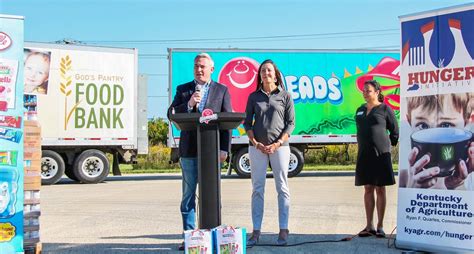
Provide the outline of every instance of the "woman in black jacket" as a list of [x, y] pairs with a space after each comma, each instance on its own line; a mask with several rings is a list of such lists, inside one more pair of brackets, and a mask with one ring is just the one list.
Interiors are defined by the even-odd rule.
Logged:
[[[364, 237], [374, 235], [378, 237], [385, 237], [383, 226], [383, 221], [386, 204], [386, 191], [385, 186], [395, 184], [394, 174], [392, 166], [390, 147], [397, 145], [399, 132], [398, 127], [397, 120], [392, 109], [383, 103], [384, 98], [381, 92], [380, 84], [374, 80], [365, 81], [363, 92], [364, 99], [367, 103], [358, 108], [356, 112], [356, 116], [358, 151], [355, 180], [355, 186], [364, 186], [365, 190], [364, 197], [367, 225], [358, 235]], [[375, 207], [377, 208], [378, 223], [375, 229], [373, 222], [373, 215]], [[375, 192], [378, 198], [375, 201]], [[387, 136], [387, 130], [391, 133]]]

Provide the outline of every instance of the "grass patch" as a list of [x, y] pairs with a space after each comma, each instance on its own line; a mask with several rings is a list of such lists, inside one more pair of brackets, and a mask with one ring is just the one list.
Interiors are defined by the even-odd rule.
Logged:
[[164, 173], [180, 173], [182, 169], [178, 168], [152, 168], [146, 169], [140, 168], [136, 168], [135, 169], [133, 165], [124, 164], [120, 164], [120, 169], [122, 174], [145, 174]]
[[[312, 164], [308, 164], [304, 166], [303, 171], [355, 171], [356, 164], [346, 165], [324, 165]], [[398, 171], [398, 164], [392, 164], [394, 171]]]
[[[303, 171], [351, 171], [355, 170], [355, 167], [357, 155], [357, 144], [351, 144], [349, 145], [328, 145], [324, 146], [324, 149], [310, 149], [305, 152], [305, 160], [306, 164]], [[121, 165], [120, 167], [123, 174], [135, 174], [172, 173], [181, 173], [178, 163], [170, 164], [169, 165], [172, 149], [162, 144], [149, 146], [149, 153], [145, 155], [139, 155], [137, 159], [138, 164], [132, 165]], [[398, 162], [398, 148], [392, 148], [392, 163], [397, 164]], [[227, 172], [227, 164], [225, 164], [222, 172]], [[394, 170], [398, 169], [397, 165], [394, 165]]]
[[[146, 169], [139, 168], [139, 169], [135, 168], [135, 170], [132, 165], [120, 164], [120, 169], [123, 174], [143, 174], [166, 173], [180, 173], [182, 169], [178, 168], [168, 168], [158, 169], [154, 168]], [[303, 171], [355, 171], [355, 164], [347, 165], [331, 165], [309, 164], [305, 164]], [[398, 164], [393, 164], [394, 171], [398, 171]], [[227, 168], [223, 168], [221, 172], [227, 172]]]
[[325, 165], [313, 164], [309, 164], [304, 166], [303, 171], [354, 171], [355, 169], [355, 165]]

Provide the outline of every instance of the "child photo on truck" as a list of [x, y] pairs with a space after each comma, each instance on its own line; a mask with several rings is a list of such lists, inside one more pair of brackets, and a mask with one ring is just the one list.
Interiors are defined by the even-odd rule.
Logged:
[[31, 94], [47, 94], [48, 87], [49, 71], [50, 73], [51, 53], [47, 52], [34, 51], [25, 49], [24, 74], [24, 92]]

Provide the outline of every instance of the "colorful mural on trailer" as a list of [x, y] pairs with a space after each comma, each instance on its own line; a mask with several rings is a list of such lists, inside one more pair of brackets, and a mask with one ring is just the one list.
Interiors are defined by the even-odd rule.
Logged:
[[[294, 98], [296, 117], [296, 128], [292, 135], [319, 135], [342, 134], [356, 134], [354, 115], [357, 108], [363, 103], [362, 87], [365, 80], [376, 79], [381, 83], [386, 103], [396, 111], [397, 115], [400, 105], [400, 93], [399, 62], [397, 53], [327, 52], [310, 51], [306, 52], [277, 51], [259, 52], [233, 50], [225, 51], [210, 51], [205, 51], [210, 54], [216, 64], [212, 79], [228, 86], [231, 96], [233, 109], [237, 112], [244, 112], [248, 95], [256, 89], [256, 80], [259, 64], [266, 59], [272, 59], [277, 65], [281, 72], [286, 88]], [[171, 51], [171, 65], [172, 81], [170, 93], [174, 94], [177, 86], [193, 79], [193, 59], [200, 51]], [[233, 136], [245, 134], [244, 129], [240, 127], [233, 132]], [[176, 136], [180, 134], [175, 128], [172, 133]]]

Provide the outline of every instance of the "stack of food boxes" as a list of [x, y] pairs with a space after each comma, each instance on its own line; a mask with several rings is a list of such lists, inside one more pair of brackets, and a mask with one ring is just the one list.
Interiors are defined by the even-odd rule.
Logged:
[[37, 121], [33, 120], [25, 120], [24, 123], [24, 247], [25, 253], [41, 253], [42, 246], [41, 245], [39, 231], [40, 233], [40, 226], [39, 219], [41, 214], [40, 205], [41, 170], [41, 129]]

